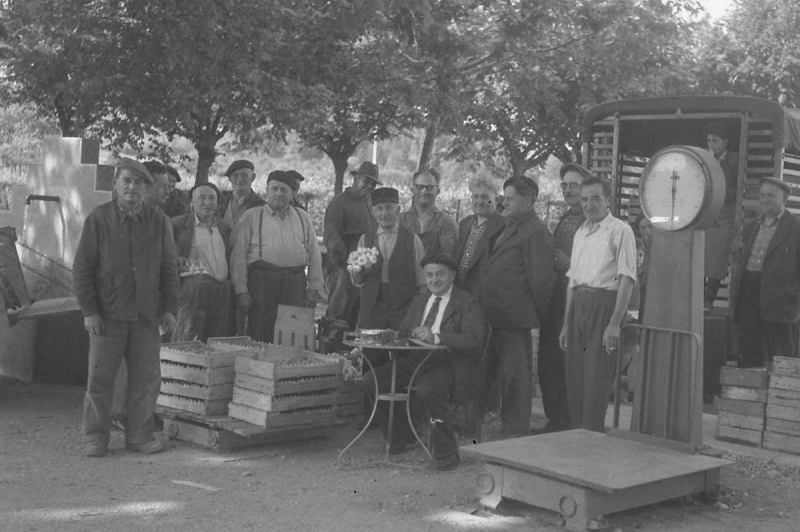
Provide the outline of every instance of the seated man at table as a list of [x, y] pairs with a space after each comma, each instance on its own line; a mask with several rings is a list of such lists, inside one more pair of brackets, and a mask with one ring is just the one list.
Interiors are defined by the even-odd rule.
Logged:
[[[478, 300], [467, 292], [453, 286], [458, 266], [450, 256], [440, 253], [425, 258], [422, 262], [429, 295], [420, 295], [412, 302], [399, 331], [400, 337], [409, 337], [429, 344], [447, 346], [447, 350], [435, 350], [418, 375], [414, 387], [429, 420], [432, 437], [432, 452], [437, 470], [451, 470], [460, 463], [454, 427], [465, 419], [464, 408], [480, 392], [482, 375], [480, 357], [485, 334], [485, 321]], [[405, 412], [405, 405], [401, 402], [396, 406], [392, 439], [389, 449], [390, 455], [402, 452], [415, 440]], [[423, 351], [404, 354], [398, 351], [396, 390], [402, 390], [408, 386], [411, 375], [427, 353]], [[387, 393], [391, 388], [392, 365], [386, 364], [375, 369], [374, 374], [380, 393]], [[388, 405], [380, 401], [377, 413], [377, 418], [385, 437], [388, 431]], [[372, 375], [366, 375], [364, 381], [368, 395], [375, 400]]]

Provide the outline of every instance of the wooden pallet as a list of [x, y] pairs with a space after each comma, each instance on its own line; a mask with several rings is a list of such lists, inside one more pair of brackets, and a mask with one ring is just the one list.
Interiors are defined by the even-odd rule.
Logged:
[[276, 430], [257, 427], [240, 420], [233, 419], [225, 415], [205, 416], [165, 407], [158, 407], [157, 411], [164, 420], [164, 431], [171, 438], [199, 445], [220, 453], [251, 447], [284, 442], [326, 437], [331, 429], [336, 427], [339, 423], [330, 423], [325, 425], [297, 426]]

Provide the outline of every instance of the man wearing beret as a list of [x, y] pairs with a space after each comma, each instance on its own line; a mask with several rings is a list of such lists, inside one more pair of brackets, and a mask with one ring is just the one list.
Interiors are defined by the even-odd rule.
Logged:
[[278, 305], [302, 306], [320, 302], [323, 283], [320, 252], [313, 224], [305, 211], [291, 205], [299, 188], [298, 180], [289, 172], [278, 170], [270, 173], [267, 182], [267, 203], [261, 207], [251, 209], [243, 214], [234, 231], [234, 244], [231, 256], [231, 277], [235, 290], [238, 307], [248, 315], [247, 333], [254, 339], [272, 343]]
[[252, 190], [252, 184], [256, 176], [253, 163], [247, 160], [239, 160], [233, 161], [225, 173], [231, 183], [232, 191], [224, 191], [219, 202], [218, 215], [227, 225], [233, 228], [244, 213], [251, 208], [263, 206], [266, 202]]
[[[435, 467], [440, 470], [454, 469], [460, 461], [455, 433], [456, 425], [464, 420], [455, 407], [475, 401], [480, 393], [482, 378], [481, 354], [486, 326], [483, 313], [476, 297], [454, 286], [458, 266], [450, 256], [440, 252], [426, 257], [422, 262], [427, 287], [430, 293], [416, 297], [405, 316], [399, 331], [401, 337], [410, 337], [429, 344], [447, 346], [447, 350], [435, 351], [420, 371], [420, 375], [415, 381], [416, 393], [426, 412], [431, 431], [432, 452]], [[388, 443], [391, 455], [402, 452], [414, 439], [405, 411], [396, 405], [392, 438]], [[400, 357], [397, 366], [396, 387], [407, 386], [411, 376], [425, 355]], [[391, 385], [392, 365], [384, 365], [373, 370], [379, 391], [387, 393]], [[379, 402], [378, 421], [386, 437], [388, 430], [388, 408], [385, 402]], [[374, 388], [368, 384], [373, 381], [368, 374], [365, 380], [367, 393], [374, 396]]]
[[399, 194], [396, 189], [389, 187], [375, 189], [371, 196], [373, 216], [377, 224], [377, 228], [371, 228], [359, 239], [358, 248], [377, 248], [379, 253], [378, 263], [367, 269], [351, 274], [353, 284], [361, 289], [361, 303], [358, 322], [359, 327], [363, 329], [398, 329], [414, 297], [425, 285], [425, 278], [420, 264], [425, 255], [423, 245], [419, 238], [399, 223]]
[[332, 286], [328, 309], [325, 316], [346, 321], [351, 329], [355, 327], [357, 320], [357, 310], [359, 297], [358, 290], [352, 283], [346, 269], [349, 254], [357, 248], [359, 239], [369, 229], [373, 229], [375, 224], [370, 210], [369, 197], [373, 190], [380, 184], [378, 167], [370, 162], [363, 162], [358, 169], [351, 172], [353, 176], [353, 184], [332, 199], [325, 212], [324, 233], [324, 240], [328, 253], [328, 257], [336, 270], [331, 274]]
[[197, 340], [206, 341], [208, 337], [220, 337], [232, 335], [235, 323], [233, 287], [230, 282], [228, 264], [231, 248], [231, 228], [216, 216], [220, 191], [211, 183], [201, 183], [193, 187], [190, 192], [192, 212], [171, 219], [181, 275], [179, 305], [176, 327], [172, 338], [173, 342]]
[[186, 191], [176, 188], [176, 184], [181, 181], [180, 173], [172, 166], [165, 165], [169, 181], [169, 194], [166, 200], [163, 210], [168, 217], [172, 218], [186, 214], [190, 212], [190, 198]]
[[110, 414], [115, 377], [121, 360], [125, 359], [128, 368], [126, 445], [129, 450], [146, 453], [161, 452], [167, 447], [164, 440], [154, 438], [153, 414], [160, 388], [159, 325], [168, 330], [174, 328], [178, 286], [177, 259], [169, 220], [162, 212], [144, 204], [147, 186], [154, 179], [144, 165], [131, 159], [123, 158], [118, 161], [114, 188], [117, 198], [92, 210], [86, 219], [74, 261], [73, 276], [75, 291], [84, 316], [84, 325], [90, 337], [88, 382], [84, 401], [83, 428], [87, 456], [102, 457], [107, 451], [111, 421]]
[[787, 183], [771, 177], [761, 178], [759, 192], [759, 204], [761, 216], [747, 225], [743, 233], [743, 246], [737, 271], [737, 277], [732, 284], [738, 288], [734, 319], [738, 326], [739, 350], [738, 367], [743, 368], [762, 367], [775, 356], [796, 357], [797, 324], [800, 317], [800, 220], [786, 209], [786, 203], [791, 191]]

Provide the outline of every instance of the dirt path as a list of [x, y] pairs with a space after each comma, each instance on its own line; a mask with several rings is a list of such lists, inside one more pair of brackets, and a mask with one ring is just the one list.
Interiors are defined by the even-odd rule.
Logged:
[[[382, 448], [378, 431], [371, 431], [343, 463], [336, 460], [337, 452], [355, 432], [343, 429], [329, 439], [262, 447], [249, 451], [220, 455], [176, 441], [171, 452], [146, 457], [124, 451], [120, 433], [112, 438], [112, 455], [102, 459], [83, 458], [80, 442], [80, 411], [83, 389], [69, 386], [0, 383], [0, 531], [100, 531], [117, 532], [141, 529], [176, 532], [247, 530], [292, 531], [320, 530], [348, 532], [358, 530], [398, 532], [432, 530], [558, 530], [558, 516], [519, 505], [505, 505], [500, 516], [477, 510], [473, 486], [480, 464], [468, 463], [449, 473], [378, 465]], [[749, 458], [738, 458], [736, 464], [723, 473], [723, 498], [716, 506], [683, 500], [640, 509], [611, 518], [612, 529], [675, 531], [800, 531], [800, 470]], [[424, 465], [421, 450], [401, 457], [407, 465]], [[490, 427], [486, 438], [494, 436]]]

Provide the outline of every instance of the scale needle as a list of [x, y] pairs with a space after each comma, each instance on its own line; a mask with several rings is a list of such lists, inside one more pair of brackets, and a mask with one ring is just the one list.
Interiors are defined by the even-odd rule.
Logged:
[[671, 177], [672, 181], [671, 196], [672, 194], [671, 217], [671, 229], [674, 229], [675, 221], [676, 194], [677, 192], [677, 181], [680, 177], [675, 170]]

